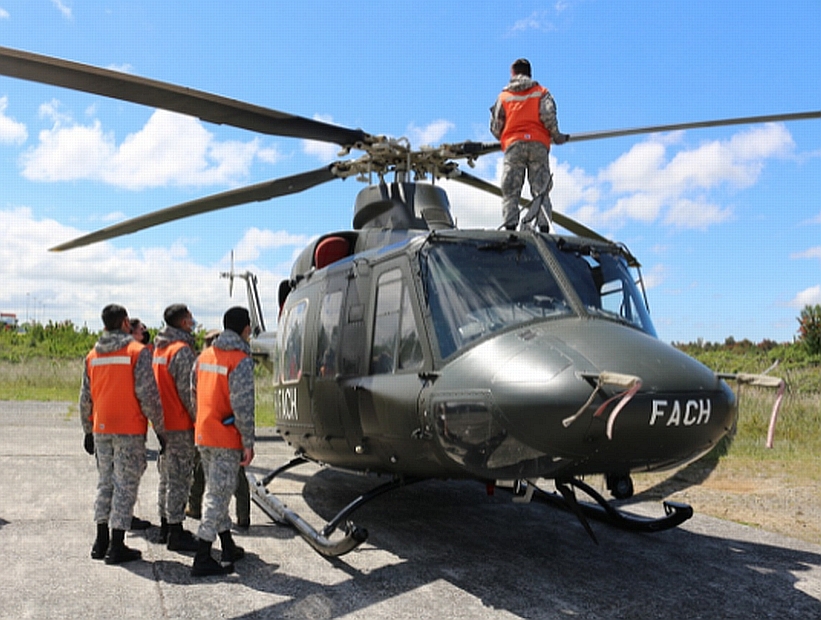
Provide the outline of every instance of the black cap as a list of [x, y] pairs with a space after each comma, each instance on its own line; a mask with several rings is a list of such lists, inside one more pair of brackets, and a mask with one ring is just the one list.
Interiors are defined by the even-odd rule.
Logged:
[[530, 62], [524, 58], [520, 58], [515, 60], [511, 67], [514, 73], [518, 75], [525, 75], [529, 77], [533, 76], [532, 75]]
[[250, 325], [250, 315], [247, 309], [243, 307], [238, 306], [228, 309], [225, 313], [223, 319], [223, 327], [241, 335], [245, 328]]

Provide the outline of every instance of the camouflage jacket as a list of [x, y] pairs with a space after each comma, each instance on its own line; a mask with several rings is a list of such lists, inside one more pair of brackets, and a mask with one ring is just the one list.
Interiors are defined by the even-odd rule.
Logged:
[[[547, 92], [540, 100], [540, 120], [550, 133], [553, 143], [559, 143], [560, 133], [557, 118], [556, 104], [551, 94]], [[498, 97], [496, 101], [490, 109], [491, 113], [490, 129], [495, 138], [500, 139], [505, 125], [505, 111]], [[525, 91], [539, 84], [530, 77], [522, 75], [514, 75], [502, 91], [515, 92]]]
[[[161, 436], [165, 431], [162, 408], [159, 393], [153, 372], [151, 351], [145, 347], [140, 354], [134, 368], [134, 384], [135, 394], [143, 414], [152, 424], [156, 433]], [[85, 434], [91, 433], [93, 429], [92, 416], [93, 404], [87, 367], [84, 363], [84, 368], [79, 401], [81, 423]], [[110, 353], [124, 348], [132, 339], [131, 335], [119, 330], [114, 331], [104, 331], [94, 347], [98, 353]]]

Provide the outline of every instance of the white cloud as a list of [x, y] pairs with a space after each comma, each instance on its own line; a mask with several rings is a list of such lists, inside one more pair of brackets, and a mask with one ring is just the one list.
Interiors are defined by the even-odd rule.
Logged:
[[10, 15], [5, 9], [0, 8], [0, 19], [7, 19], [11, 16]]
[[340, 146], [332, 143], [309, 140], [303, 140], [302, 143], [304, 153], [313, 157], [325, 163], [329, 163], [334, 160], [338, 159], [338, 155], [340, 151]]
[[[792, 137], [782, 124], [767, 124], [750, 130], [740, 131], [726, 140], [706, 142], [691, 148], [683, 146], [685, 132], [674, 132], [650, 136], [595, 174], [559, 161], [551, 151], [550, 161], [555, 183], [550, 196], [555, 210], [607, 234], [603, 229], [615, 230], [634, 221], [649, 225], [657, 223], [681, 229], [706, 230], [711, 226], [731, 221], [736, 217], [732, 207], [723, 205], [712, 193], [727, 188], [737, 191], [756, 183], [768, 159], [788, 157], [795, 147]], [[460, 188], [458, 184], [450, 183], [448, 189], [460, 226], [496, 228], [501, 223], [501, 199], [476, 190]], [[503, 159], [499, 156], [483, 158], [480, 176], [498, 185], [500, 181]], [[523, 197], [531, 196], [526, 182]]]
[[645, 289], [649, 290], [659, 286], [667, 280], [668, 270], [665, 264], [657, 263], [647, 272], [642, 271], [642, 277]]
[[693, 200], [682, 198], [670, 206], [663, 223], [680, 228], [688, 229], [705, 230], [711, 225], [732, 220], [734, 216], [732, 210], [728, 208], [722, 208], [717, 205], [701, 200]]
[[[302, 140], [302, 149], [304, 153], [318, 159], [324, 163], [329, 163], [338, 158], [341, 147], [333, 143], [310, 140]], [[335, 124], [332, 117], [328, 115], [314, 114], [313, 120], [329, 124]]]
[[234, 250], [234, 260], [239, 263], [255, 261], [263, 251], [292, 246], [303, 248], [309, 241], [311, 237], [303, 235], [295, 235], [282, 231], [263, 230], [253, 227], [246, 231]]
[[126, 214], [121, 211], [109, 212], [111, 213], [106, 214], [100, 218], [104, 222], [109, 222], [113, 223], [120, 222], [128, 218], [127, 214]]
[[[545, 32], [549, 32], [557, 30], [556, 26], [549, 15], [548, 11], [541, 10], [532, 12], [531, 14], [523, 18], [516, 20], [510, 29], [509, 34], [518, 34], [530, 31]], [[566, 8], [567, 4], [557, 3], [557, 10], [561, 11]]]
[[811, 305], [821, 304], [821, 285], [816, 285], [800, 292], [789, 302], [788, 306], [798, 309], [803, 309], [806, 305]]
[[[28, 207], [0, 211], [6, 230], [0, 249], [0, 279], [5, 283], [0, 293], [0, 307], [5, 311], [15, 312], [25, 321], [27, 308], [32, 319], [38, 307], [38, 320], [70, 320], [77, 326], [87, 325], [92, 330], [101, 329], [99, 314], [104, 305], [113, 302], [124, 304], [133, 316], [139, 317], [151, 327], [160, 327], [163, 309], [171, 303], [182, 302], [189, 304], [197, 319], [207, 327], [219, 327], [223, 311], [231, 305], [248, 303], [244, 297], [232, 300], [228, 295], [228, 286], [219, 276], [220, 271], [227, 271], [227, 260], [218, 265], [196, 263], [190, 257], [185, 243], [179, 240], [168, 247], [131, 248], [119, 249], [106, 242], [61, 253], [47, 252], [48, 248], [85, 232], [60, 224], [56, 220], [36, 218]], [[253, 269], [260, 282], [264, 308], [275, 308], [276, 285], [288, 273]], [[297, 239], [284, 233], [256, 230], [245, 237]], [[150, 294], [146, 294], [144, 283], [150, 283]]]
[[683, 132], [654, 135], [637, 144], [599, 172], [595, 182], [582, 176], [583, 184], [576, 187], [595, 188], [595, 192], [588, 192], [583, 199], [574, 196], [566, 203], [556, 199], [562, 193], [560, 181], [568, 181], [557, 176], [553, 205], [564, 211], [577, 210], [576, 216], [579, 220], [617, 228], [632, 220], [648, 224], [658, 221], [669, 226], [701, 230], [732, 220], [734, 216], [732, 207], [719, 207], [709, 193], [721, 189], [739, 190], [752, 186], [758, 179], [768, 159], [787, 157], [795, 147], [792, 137], [782, 124], [767, 124], [732, 135], [728, 140], [705, 142], [694, 148], [682, 148]]
[[23, 144], [27, 139], [28, 133], [25, 125], [16, 121], [5, 114], [8, 104], [8, 98], [4, 96], [0, 98], [0, 143], [15, 144]]
[[51, 0], [53, 4], [63, 16], [64, 18], [68, 19], [72, 19], [72, 11], [71, 7], [66, 4], [63, 0]]
[[115, 71], [117, 71], [128, 74], [133, 74], [134, 70], [133, 66], [127, 63], [122, 64], [114, 64], [108, 65], [108, 69]]
[[31, 180], [46, 181], [62, 181], [84, 179], [102, 181], [111, 185], [135, 190], [172, 185], [184, 186], [235, 185], [246, 178], [255, 158], [270, 163], [279, 159], [275, 149], [261, 147], [259, 137], [248, 142], [219, 141], [198, 121], [190, 117], [161, 110], [155, 111], [142, 129], [129, 135], [118, 146], [112, 132], [104, 131], [98, 119], [87, 125], [77, 124], [61, 110], [57, 102], [41, 105], [41, 116], [52, 120], [52, 127], [39, 133], [38, 144], [23, 154], [23, 176]]
[[806, 258], [813, 259], [821, 259], [821, 246], [817, 246], [804, 251], [791, 254], [789, 258], [796, 259], [802, 259]]
[[408, 135], [412, 148], [416, 149], [422, 146], [437, 146], [448, 131], [455, 128], [454, 123], [443, 119], [439, 119], [434, 121], [423, 127], [418, 127], [414, 124], [410, 124], [407, 129]]

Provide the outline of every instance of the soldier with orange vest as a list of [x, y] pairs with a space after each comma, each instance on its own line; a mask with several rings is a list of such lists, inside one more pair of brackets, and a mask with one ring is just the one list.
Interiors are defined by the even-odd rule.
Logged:
[[534, 219], [540, 230], [547, 232], [552, 214], [549, 192], [552, 187], [552, 176], [549, 166], [549, 154], [551, 143], [562, 144], [567, 141], [568, 136], [559, 132], [555, 102], [549, 91], [531, 78], [531, 67], [528, 60], [520, 58], [511, 65], [511, 78], [492, 107], [490, 128], [493, 135], [500, 140], [504, 158], [501, 186], [503, 197], [503, 226], [509, 230], [515, 230], [519, 222], [519, 202], [526, 172], [529, 180], [533, 201], [522, 223], [527, 223]]
[[[234, 562], [244, 557], [244, 550], [235, 544], [231, 535], [230, 502], [235, 490], [239, 468], [250, 464], [254, 456], [255, 426], [254, 364], [248, 342], [251, 332], [249, 311], [241, 307], [231, 307], [223, 316], [224, 331], [198, 357], [191, 374], [191, 384], [197, 407], [195, 430], [195, 441], [199, 451], [205, 477], [205, 498], [198, 534], [199, 544], [190, 574], [194, 576], [226, 574], [234, 571]], [[217, 562], [211, 555], [212, 545], [218, 536], [221, 544], [221, 561]]]
[[172, 304], [164, 310], [165, 327], [157, 333], [154, 343], [153, 368], [163, 406], [166, 434], [166, 448], [157, 461], [159, 474], [158, 497], [158, 506], [161, 523], [160, 539], [171, 551], [197, 551], [197, 541], [193, 534], [183, 528], [186, 504], [191, 486], [195, 452], [194, 439], [194, 423], [196, 416], [196, 405], [192, 395], [190, 377], [196, 358], [193, 333], [195, 322], [189, 308], [184, 304]]
[[132, 339], [127, 309], [111, 303], [102, 310], [102, 318], [105, 329], [93, 349], [86, 357], [79, 401], [81, 423], [85, 434], [84, 445], [87, 452], [96, 454], [98, 481], [94, 512], [98, 532], [91, 551], [91, 558], [104, 560], [109, 565], [140, 559], [141, 551], [127, 547], [124, 542], [125, 531], [130, 529], [141, 477], [146, 467], [145, 441], [149, 420], [153, 426], [160, 442], [164, 446], [164, 420], [159, 394], [151, 366], [151, 355], [146, 347]]

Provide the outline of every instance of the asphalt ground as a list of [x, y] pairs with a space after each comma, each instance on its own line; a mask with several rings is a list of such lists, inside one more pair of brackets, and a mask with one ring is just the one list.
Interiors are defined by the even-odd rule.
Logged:
[[[470, 482], [424, 482], [381, 496], [354, 514], [355, 523], [368, 529], [370, 537], [358, 550], [335, 560], [323, 559], [290, 528], [276, 525], [254, 505], [250, 531], [234, 535], [247, 554], [229, 577], [191, 578], [192, 554], [174, 553], [156, 542], [158, 527], [126, 536], [128, 545], [142, 550], [143, 560], [113, 567], [89, 558], [95, 531], [92, 508], [97, 475], [93, 458], [85, 454], [76, 409], [68, 403], [0, 402], [0, 618], [390, 618], [663, 619], [730, 618], [821, 618], [821, 547], [698, 514], [675, 530], [651, 534], [627, 533], [593, 522], [599, 545], [594, 544], [572, 515], [541, 504], [515, 504], [502, 492], [488, 498], [484, 486]], [[375, 480], [306, 466], [286, 472], [268, 488], [314, 525], [321, 526], [358, 493], [377, 485]], [[262, 432], [250, 470], [260, 476], [291, 458], [289, 448], [269, 431]], [[149, 460], [135, 513], [156, 523], [157, 474], [155, 460]], [[661, 515], [661, 505], [631, 504], [630, 511]], [[196, 532], [197, 521], [186, 520], [186, 527]]]

